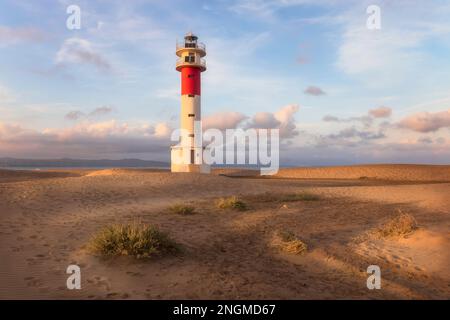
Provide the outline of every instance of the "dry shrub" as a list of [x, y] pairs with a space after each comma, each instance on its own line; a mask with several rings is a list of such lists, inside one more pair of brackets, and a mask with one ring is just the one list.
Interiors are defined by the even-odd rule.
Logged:
[[308, 247], [306, 243], [301, 240], [293, 233], [289, 231], [282, 231], [278, 233], [277, 238], [275, 241], [277, 247], [282, 251], [291, 254], [301, 255], [306, 253], [308, 249]]
[[185, 205], [181, 204], [177, 204], [172, 206], [168, 210], [172, 213], [184, 215], [188, 215], [195, 214], [195, 208], [192, 206]]
[[416, 219], [410, 214], [404, 213], [400, 210], [398, 210], [398, 215], [387, 222], [377, 229], [375, 231], [375, 235], [383, 238], [390, 237], [406, 236], [414, 232], [418, 227]]
[[146, 258], [164, 253], [174, 253], [179, 250], [179, 246], [165, 233], [152, 226], [135, 224], [115, 225], [107, 226], [94, 236], [89, 243], [88, 246], [92, 252], [100, 255], [109, 257], [114, 256], [132, 256], [139, 259]]
[[226, 198], [220, 198], [217, 202], [216, 204], [218, 208], [223, 209], [232, 209], [236, 210], [243, 211], [247, 209], [247, 205], [242, 201], [237, 198], [239, 197], [233, 196]]

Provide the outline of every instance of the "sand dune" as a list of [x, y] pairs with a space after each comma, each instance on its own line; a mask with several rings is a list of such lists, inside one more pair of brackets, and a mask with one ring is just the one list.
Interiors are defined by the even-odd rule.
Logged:
[[407, 181], [450, 181], [450, 165], [407, 165], [399, 164], [397, 165], [370, 165], [348, 166], [325, 167], [309, 168], [282, 168], [276, 176], [278, 177], [310, 179], [377, 179], [384, 180]]
[[[423, 166], [365, 166], [345, 169], [346, 175], [333, 168], [321, 168], [313, 176], [322, 180], [286, 179], [231, 178], [218, 171], [213, 175], [187, 174], [172, 174], [166, 171], [113, 169], [101, 170], [36, 172], [0, 171], [0, 298], [4, 298], [161, 299], [237, 299], [241, 298], [260, 299], [334, 299], [338, 298], [377, 299], [450, 299], [449, 278], [450, 183], [424, 183], [425, 179], [443, 181], [448, 167], [429, 167], [430, 173]], [[181, 255], [152, 258], [148, 261], [136, 261], [130, 258], [101, 259], [88, 253], [85, 246], [93, 234], [106, 225], [134, 221], [155, 225], [166, 232], [184, 248]], [[419, 229], [407, 237], [381, 239], [361, 238], [364, 234], [395, 216], [399, 209], [412, 215], [418, 221]], [[308, 252], [302, 256], [281, 252], [272, 245], [274, 235], [281, 231], [291, 231], [308, 245]], [[237, 194], [250, 208], [246, 211], [218, 210], [214, 203], [217, 198]], [[366, 286], [366, 267], [372, 264], [380, 265], [382, 272], [382, 290], [368, 290]], [[68, 290], [65, 285], [67, 277], [66, 269], [69, 264], [78, 264], [82, 271], [82, 290]], [[194, 205], [197, 213], [186, 216], [168, 213], [167, 208], [175, 203]], [[306, 192], [318, 196], [318, 201], [290, 201], [286, 195]], [[280, 177], [287, 173], [297, 176], [317, 169], [287, 169], [280, 172]], [[359, 179], [363, 173], [369, 176], [391, 181]], [[400, 177], [411, 181], [392, 181]]]
[[40, 179], [57, 178], [70, 177], [74, 177], [82, 175], [81, 171], [77, 171], [73, 170], [74, 171], [55, 170], [51, 171], [31, 170], [12, 170], [0, 169], [0, 183], [12, 182], [32, 180]]

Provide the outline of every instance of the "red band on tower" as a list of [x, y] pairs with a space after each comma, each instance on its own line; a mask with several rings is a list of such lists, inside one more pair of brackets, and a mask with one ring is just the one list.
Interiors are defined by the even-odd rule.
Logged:
[[181, 70], [181, 94], [184, 95], [200, 95], [201, 89], [201, 71], [199, 68], [193, 67], [183, 67]]

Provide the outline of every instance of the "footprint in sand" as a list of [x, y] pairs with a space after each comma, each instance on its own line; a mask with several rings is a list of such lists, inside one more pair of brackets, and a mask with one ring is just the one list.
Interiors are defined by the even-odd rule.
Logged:
[[42, 280], [40, 279], [38, 279], [31, 277], [31, 279], [27, 281], [27, 286], [30, 287], [43, 287], [44, 284]]
[[97, 276], [93, 276], [93, 277], [88, 279], [87, 282], [96, 286], [104, 288], [106, 291], [110, 291], [111, 289], [110, 283], [106, 277]]

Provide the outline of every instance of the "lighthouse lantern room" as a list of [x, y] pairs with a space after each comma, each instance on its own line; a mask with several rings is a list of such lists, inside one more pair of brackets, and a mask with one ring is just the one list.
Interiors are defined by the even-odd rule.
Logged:
[[191, 172], [210, 173], [210, 166], [203, 163], [203, 151], [201, 123], [201, 73], [206, 70], [206, 64], [203, 58], [206, 54], [205, 45], [198, 41], [198, 37], [191, 33], [187, 33], [183, 42], [176, 45], [176, 55], [179, 57], [176, 63], [176, 70], [181, 73], [181, 109], [180, 118], [181, 138], [179, 144], [171, 147], [171, 172]]

